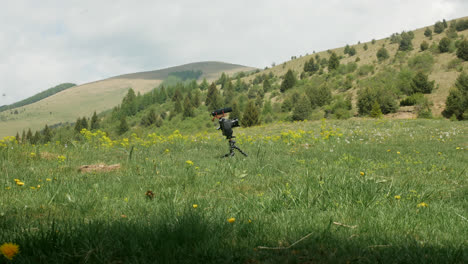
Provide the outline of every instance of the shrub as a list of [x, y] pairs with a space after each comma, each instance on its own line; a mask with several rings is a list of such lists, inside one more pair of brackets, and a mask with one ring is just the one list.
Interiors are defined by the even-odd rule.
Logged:
[[366, 42], [363, 47], [363, 48], [366, 52], [368, 50], [368, 46]]
[[411, 106], [422, 103], [424, 100], [425, 99], [423, 94], [421, 93], [415, 93], [411, 95], [400, 101], [400, 106]]
[[466, 20], [458, 20], [456, 23], [455, 27], [457, 31], [462, 31], [468, 29], [468, 19]]
[[426, 28], [424, 32], [424, 35], [427, 37], [432, 37], [432, 30], [430, 28]]
[[401, 51], [409, 51], [413, 49], [412, 42], [413, 37], [414, 39], [414, 34], [411, 32], [402, 32], [398, 50]]
[[339, 68], [340, 62], [338, 57], [335, 52], [332, 52], [330, 58], [328, 62], [328, 68], [329, 72], [330, 72]]
[[432, 55], [428, 53], [421, 53], [423, 54], [418, 54], [412, 57], [408, 60], [408, 65], [412, 70], [417, 71], [424, 71], [422, 72], [428, 73], [431, 71], [434, 64], [434, 59]]
[[464, 61], [463, 60], [459, 58], [456, 58], [452, 60], [447, 64], [447, 69], [450, 70], [457, 69], [462, 65], [460, 64]]
[[429, 48], [429, 44], [425, 41], [423, 41], [420, 45], [420, 50], [423, 51], [427, 50]]
[[359, 114], [363, 115], [367, 115], [371, 113], [375, 101], [377, 101], [381, 110], [383, 114], [391, 113], [396, 111], [398, 107], [395, 97], [394, 93], [382, 87], [371, 88], [367, 87], [362, 89], [358, 93], [358, 101], [357, 105]]
[[443, 38], [439, 41], [439, 50], [441, 53], [446, 52], [448, 52], [449, 51], [449, 47], [451, 43], [451, 40], [449, 38], [445, 37]]
[[376, 55], [379, 61], [382, 61], [389, 58], [389, 54], [386, 48], [384, 47], [383, 47], [378, 50]]
[[437, 21], [434, 26], [434, 32], [438, 34], [442, 33], [443, 32], [445, 28], [443, 23], [441, 21]]
[[312, 111], [311, 103], [308, 98], [307, 96], [303, 95], [298, 101], [295, 106], [293, 112], [292, 116], [292, 120], [296, 121], [308, 119]]
[[287, 90], [291, 88], [295, 85], [296, 81], [296, 77], [292, 70], [290, 68], [285, 75], [282, 84], [281, 82], [281, 86], [280, 90], [281, 92], [285, 92]]
[[428, 76], [421, 71], [420, 71], [413, 77], [411, 85], [412, 91], [414, 93], [424, 93], [426, 94], [431, 93], [434, 88], [434, 81], [430, 81], [428, 80]]
[[457, 79], [456, 83], [454, 88], [452, 88], [446, 100], [446, 107], [442, 113], [444, 117], [449, 118], [454, 115], [458, 120], [462, 120], [467, 119], [468, 111], [468, 75], [463, 71]]
[[357, 72], [359, 76], [365, 76], [374, 71], [374, 67], [373, 65], [365, 64], [367, 65], [363, 65], [359, 67]]
[[248, 127], [261, 124], [260, 123], [260, 116], [259, 111], [254, 102], [255, 101], [250, 100], [248, 103], [246, 108], [242, 117], [242, 126], [247, 127]]
[[381, 118], [383, 114], [382, 113], [380, 105], [377, 100], [375, 100], [372, 106], [372, 108], [369, 115], [371, 116], [369, 117], [377, 118]]
[[[468, 61], [468, 40], [464, 39], [465, 40], [461, 41], [459, 45], [456, 53], [457, 57], [465, 61]], [[468, 20], [467, 21], [468, 23]]]

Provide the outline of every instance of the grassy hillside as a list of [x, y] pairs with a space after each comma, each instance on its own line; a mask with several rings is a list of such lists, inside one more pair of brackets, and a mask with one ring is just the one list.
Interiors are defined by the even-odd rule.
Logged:
[[[0, 143], [0, 228], [0, 243], [11, 242], [17, 244], [20, 251], [12, 260], [20, 263], [313, 263], [466, 263], [468, 259], [467, 199], [468, 181], [467, 167], [468, 127], [463, 123], [444, 120], [369, 120], [321, 121], [274, 124], [245, 129], [236, 127], [237, 145], [250, 155], [246, 158], [239, 154], [229, 159], [218, 159], [229, 147], [220, 132], [197, 134], [175, 132], [165, 136], [154, 134], [111, 139], [101, 132], [84, 132], [79, 141], [66, 145], [61, 142], [35, 146], [7, 141]], [[81, 171], [77, 169], [84, 165], [97, 165]], [[0, 254], [0, 262], [7, 263]]]
[[112, 78], [123, 79], [133, 79], [156, 80], [163, 80], [167, 78], [170, 74], [176, 72], [189, 71], [193, 70], [195, 71], [199, 70], [203, 72], [199, 80], [205, 78], [209, 81], [212, 81], [218, 78], [222, 72], [225, 72], [226, 74], [233, 75], [238, 72], [243, 71], [247, 71], [256, 70], [253, 68], [247, 67], [240, 65], [226, 63], [220, 62], [213, 62], [209, 61], [207, 62], [201, 62], [191, 63], [160, 70], [126, 74], [117, 76]]
[[253, 70], [253, 68], [218, 62], [201, 62], [155, 71], [140, 73], [136, 73], [119, 76], [104, 80], [76, 86], [39, 101], [38, 102], [0, 113], [0, 137], [12, 135], [27, 129], [38, 130], [43, 128], [46, 124], [51, 125], [63, 122], [73, 122], [79, 117], [92, 115], [95, 110], [98, 113], [110, 109], [120, 103], [120, 102], [130, 87], [137, 93], [145, 93], [153, 89], [163, 82], [170, 73], [177, 72], [195, 70], [201, 70], [203, 75], [199, 78], [206, 78], [209, 80], [218, 79], [222, 72], [233, 74], [240, 71], [248, 71]]
[[[409, 59], [421, 54], [420, 45], [425, 40], [430, 46], [437, 45], [441, 39], [447, 36], [447, 28], [441, 34], [434, 33], [434, 24], [418, 29], [402, 29], [402, 31], [409, 30], [414, 33], [414, 38], [412, 41], [413, 49], [405, 52], [398, 52], [399, 43], [391, 43], [390, 37], [372, 41], [364, 40], [359, 43], [349, 43], [349, 46], [355, 48], [357, 52], [355, 56], [350, 56], [344, 53], [345, 47], [313, 53], [312, 47], [310, 54], [295, 56], [296, 58], [282, 63], [267, 69], [256, 75], [249, 76], [246, 81], [253, 81], [258, 75], [271, 73], [276, 76], [284, 76], [289, 69], [293, 70], [298, 76], [303, 71], [304, 64], [313, 57], [319, 56], [323, 58], [329, 59], [331, 51], [342, 57], [340, 64], [356, 63], [358, 68], [368, 65], [374, 66], [372, 72], [368, 75], [361, 76], [355, 72], [351, 74], [354, 74], [353, 88], [345, 92], [355, 95], [360, 88], [359, 81], [365, 79], [391, 68], [399, 70], [403, 67], [407, 66]], [[445, 53], [440, 53], [436, 46], [424, 52], [430, 54], [434, 59], [432, 68], [429, 74], [429, 79], [435, 81], [437, 88], [432, 94], [425, 96], [433, 102], [432, 110], [435, 117], [440, 115], [445, 106], [445, 101], [449, 92], [450, 88], [454, 86], [455, 81], [461, 71], [468, 71], [468, 61], [460, 62], [456, 59], [456, 55], [453, 51]], [[389, 115], [389, 117], [415, 118], [416, 114], [413, 109], [403, 108], [396, 114]], [[390, 58], [381, 62], [378, 61], [376, 54], [379, 49], [384, 46], [388, 50]], [[468, 36], [468, 29], [457, 33], [458, 37], [455, 39], [466, 39]], [[431, 38], [424, 36], [424, 32], [427, 27], [433, 31]], [[455, 20], [467, 20], [468, 17], [463, 17]], [[453, 21], [447, 21], [450, 26]], [[456, 40], [452, 39], [452, 46]], [[367, 51], [363, 48], [367, 45]]]
[[72, 87], [77, 85], [76, 84], [68, 83], [64, 83], [51, 88], [50, 88], [35, 95], [10, 105], [5, 105], [0, 107], [0, 112], [1, 112], [31, 104], [36, 102], [53, 95], [57, 93]]

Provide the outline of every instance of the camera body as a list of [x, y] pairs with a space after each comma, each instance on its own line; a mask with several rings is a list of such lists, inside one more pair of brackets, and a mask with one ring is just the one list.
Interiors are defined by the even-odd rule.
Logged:
[[233, 135], [233, 131], [232, 128], [237, 127], [239, 127], [239, 122], [237, 118], [232, 120], [230, 119], [226, 119], [222, 117], [222, 118], [219, 119], [219, 125], [220, 125], [218, 129], [220, 129], [222, 130], [222, 134], [228, 139], [229, 139], [233, 138], [232, 133]]

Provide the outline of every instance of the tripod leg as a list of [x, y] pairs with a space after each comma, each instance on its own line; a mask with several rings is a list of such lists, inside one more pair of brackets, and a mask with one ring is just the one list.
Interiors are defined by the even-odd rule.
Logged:
[[233, 149], [237, 149], [240, 153], [247, 157], [248, 155], [241, 150], [240, 148], [233, 144], [231, 147], [231, 151], [233, 151]]

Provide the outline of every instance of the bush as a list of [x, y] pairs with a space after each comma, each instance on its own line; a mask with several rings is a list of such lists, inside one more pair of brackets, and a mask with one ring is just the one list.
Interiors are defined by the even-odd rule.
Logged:
[[[465, 39], [459, 43], [458, 48], [456, 53], [457, 57], [465, 61], [468, 61], [468, 40]], [[468, 20], [467, 21], [468, 23]]]
[[372, 108], [369, 115], [370, 115], [370, 117], [376, 118], [380, 118], [382, 117], [382, 113], [380, 105], [377, 100], [375, 100], [372, 106]]
[[460, 20], [456, 22], [455, 29], [458, 31], [462, 31], [468, 29], [468, 20]]
[[306, 95], [302, 95], [296, 104], [292, 115], [292, 120], [296, 121], [308, 119], [312, 111], [311, 103]]
[[434, 88], [435, 82], [436, 81], [429, 81], [427, 75], [420, 71], [413, 77], [411, 85], [412, 91], [414, 93], [422, 93], [427, 94], [431, 93]]
[[280, 90], [281, 92], [285, 92], [287, 90], [291, 88], [295, 85], [296, 81], [296, 77], [292, 70], [290, 68], [285, 75], [282, 84], [281, 82], [281, 86]]
[[424, 32], [424, 35], [427, 37], [432, 37], [432, 30], [430, 28], [426, 28]]
[[445, 28], [443, 23], [440, 21], [439, 21], [435, 23], [434, 28], [434, 32], [438, 34], [439, 34], [443, 32]]
[[451, 40], [449, 38], [446, 37], [442, 38], [439, 42], [439, 51], [442, 53], [447, 52], [449, 51], [449, 47], [451, 43]]
[[389, 54], [386, 48], [384, 47], [383, 47], [378, 50], [376, 55], [379, 61], [382, 61], [389, 58]]
[[371, 88], [367, 87], [362, 89], [358, 92], [358, 101], [357, 105], [358, 107], [358, 111], [360, 115], [366, 115], [370, 114], [375, 103], [377, 101], [382, 112], [384, 114], [396, 112], [398, 105], [394, 93], [393, 93], [387, 89], [383, 88]]
[[417, 71], [421, 71], [427, 73], [431, 72], [432, 68], [434, 64], [434, 60], [433, 56], [429, 53], [421, 53], [423, 54], [419, 54], [412, 57], [408, 60], [408, 65], [412, 70]]
[[423, 41], [420, 45], [420, 50], [423, 51], [427, 50], [429, 48], [429, 44], [425, 41]]
[[365, 64], [367, 65], [363, 65], [359, 67], [357, 72], [359, 76], [365, 76], [374, 71], [374, 67], [373, 65]]
[[400, 101], [400, 106], [411, 106], [422, 103], [424, 100], [425, 99], [423, 94], [421, 93], [415, 93], [411, 95]]
[[449, 118], [455, 116], [459, 120], [463, 120], [467, 119], [468, 111], [468, 74], [463, 72], [457, 79], [456, 83], [454, 88], [452, 88], [446, 100], [446, 107], [442, 113], [444, 117]]

